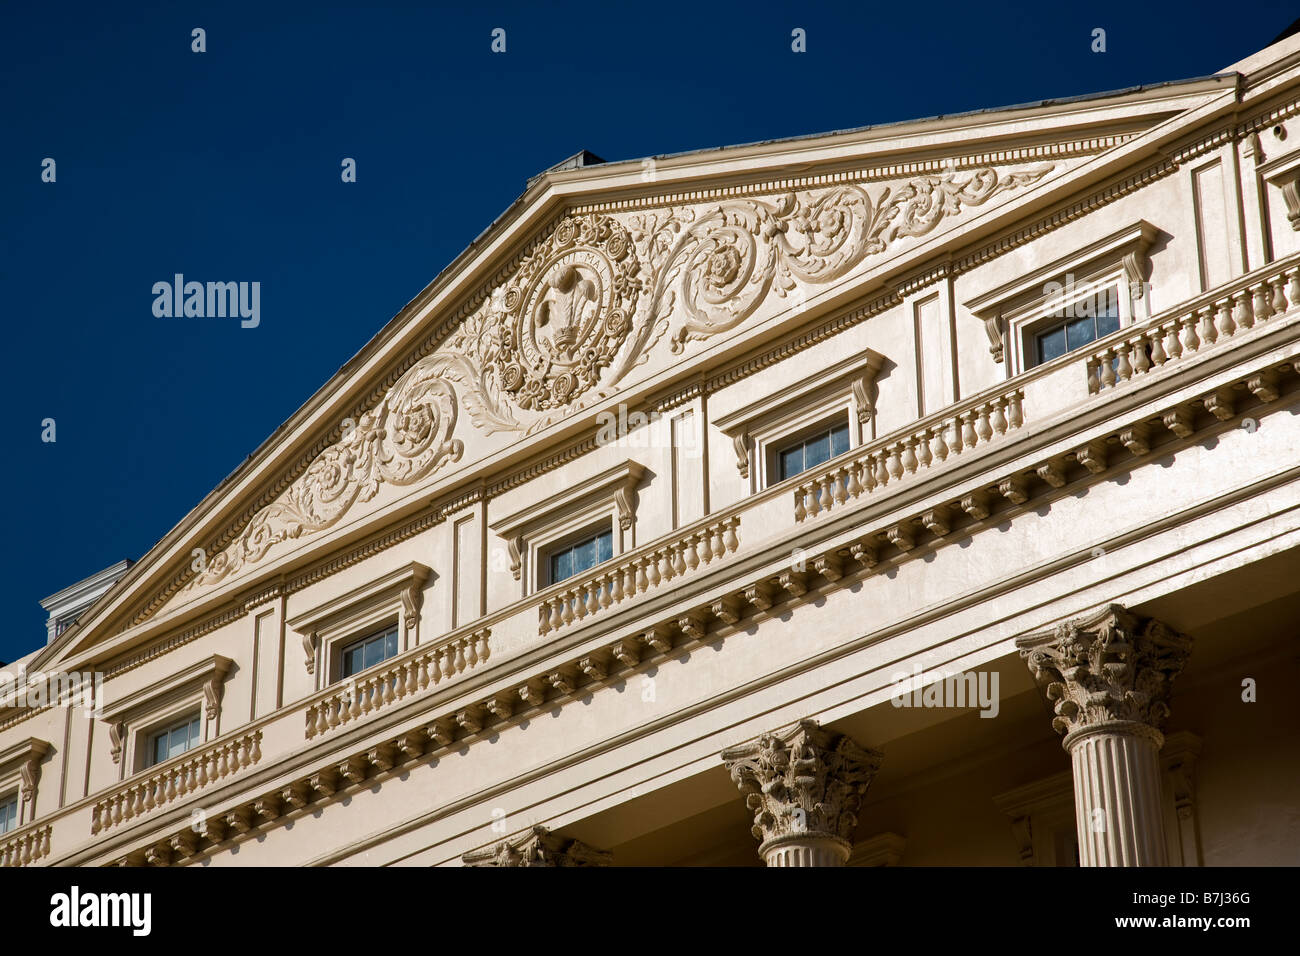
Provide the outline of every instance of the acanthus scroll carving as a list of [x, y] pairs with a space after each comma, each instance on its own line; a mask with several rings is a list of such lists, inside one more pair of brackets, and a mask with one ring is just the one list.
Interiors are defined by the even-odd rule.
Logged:
[[851, 843], [861, 801], [878, 771], [883, 754], [863, 748], [846, 736], [835, 734], [806, 719], [784, 729], [761, 736], [756, 740], [723, 751], [721, 757], [754, 814], [753, 835], [764, 843], [799, 835], [827, 836]]
[[343, 431], [276, 500], [255, 514], [236, 539], [214, 556], [205, 556], [184, 591], [217, 584], [266, 556], [274, 547], [332, 527], [354, 506], [374, 499], [385, 485], [405, 486], [421, 482], [462, 458], [465, 442], [454, 435], [463, 412], [482, 433], [531, 434], [604, 397], [667, 336], [673, 350], [736, 328], [774, 292], [779, 298], [839, 279], [898, 240], [930, 234], [942, 220], [1041, 178], [1053, 167], [1003, 173], [990, 168], [915, 178], [870, 196], [866, 187], [850, 184], [784, 193], [768, 199], [741, 199], [610, 216], [589, 213], [564, 218], [439, 346], [400, 376], [380, 402]]
[[1063, 623], [1052, 630], [1017, 639], [1020, 654], [1054, 706], [1053, 728], [1062, 735], [1119, 722], [1142, 724], [1158, 732], [1169, 712], [1168, 702], [1173, 681], [1181, 671], [1191, 650], [1191, 639], [1152, 619], [1141, 618], [1118, 605], [1110, 605], [1092, 616]]

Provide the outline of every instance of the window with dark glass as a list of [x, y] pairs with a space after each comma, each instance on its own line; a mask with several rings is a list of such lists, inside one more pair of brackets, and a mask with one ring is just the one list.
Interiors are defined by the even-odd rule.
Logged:
[[612, 558], [612, 530], [607, 530], [583, 539], [572, 545], [551, 552], [549, 559], [549, 583], [554, 584], [593, 568], [597, 565]]
[[847, 423], [841, 423], [815, 433], [799, 441], [778, 450], [777, 455], [777, 466], [778, 480], [783, 480], [817, 466], [849, 450], [849, 432]]
[[196, 747], [200, 741], [200, 715], [196, 713], [150, 735], [147, 766], [151, 766], [161, 763]]
[[356, 641], [343, 647], [342, 652], [341, 677], [347, 678], [397, 655], [398, 651], [398, 628], [394, 625], [384, 631]]
[[1063, 320], [1035, 334], [1035, 365], [1047, 362], [1067, 353], [1083, 347], [1119, 329], [1120, 323], [1118, 289], [1112, 285], [1073, 302], [1062, 310], [1068, 316]]
[[18, 794], [12, 794], [0, 799], [0, 834], [6, 833], [16, 828], [18, 824]]

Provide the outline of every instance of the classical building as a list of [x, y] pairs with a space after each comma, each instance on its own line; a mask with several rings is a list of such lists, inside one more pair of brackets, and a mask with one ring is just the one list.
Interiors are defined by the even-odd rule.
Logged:
[[641, 161], [603, 162], [586, 152], [532, 179], [520, 199], [239, 468], [63, 631], [18, 663], [0, 713], [0, 857], [14, 865], [1202, 865], [1300, 863], [1300, 35], [1209, 77], [1101, 95]]

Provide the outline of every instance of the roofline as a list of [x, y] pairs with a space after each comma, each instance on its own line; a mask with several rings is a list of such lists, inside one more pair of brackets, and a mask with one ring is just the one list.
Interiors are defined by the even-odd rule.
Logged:
[[113, 565], [62, 589], [43, 599], [39, 603], [48, 613], [55, 606], [66, 603], [71, 599], [79, 596], [101, 585], [107, 580], [116, 576], [120, 577], [134, 562], [130, 559], [123, 559]]
[[[908, 127], [917, 127], [936, 122], [959, 120], [979, 116], [1009, 113], [1076, 104], [1096, 100], [1116, 99], [1180, 86], [1202, 84], [1212, 80], [1231, 80], [1235, 71], [1225, 70], [1217, 73], [1183, 79], [1127, 87], [1117, 90], [1046, 99], [1004, 106], [978, 109], [847, 128], [836, 130], [712, 147], [705, 147], [649, 156], [603, 162], [604, 167], [644, 162], [645, 159], [674, 159], [750, 148], [785, 145], [826, 138], [851, 136], [869, 132], [903, 130]], [[558, 170], [558, 165], [542, 172]]]

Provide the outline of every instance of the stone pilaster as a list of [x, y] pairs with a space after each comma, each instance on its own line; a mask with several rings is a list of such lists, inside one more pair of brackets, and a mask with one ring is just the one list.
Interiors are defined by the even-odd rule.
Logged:
[[850, 856], [857, 809], [878, 769], [882, 754], [862, 748], [846, 736], [835, 734], [807, 719], [749, 742], [724, 750], [721, 756], [754, 815], [753, 835], [761, 841], [758, 852], [768, 866], [843, 866]]
[[500, 842], [492, 846], [463, 854], [462, 859], [465, 866], [484, 867], [555, 867], [608, 866], [612, 860], [612, 853], [597, 850], [579, 841], [552, 833], [544, 827], [537, 826]]
[[1185, 664], [1192, 640], [1151, 619], [1142, 618], [1115, 604], [1092, 615], [1017, 639], [1017, 647], [1054, 708], [1053, 728], [1064, 735], [1063, 745], [1071, 757], [1081, 865], [1090, 866], [1159, 866], [1168, 863], [1163, 832], [1159, 754], [1172, 683]]

